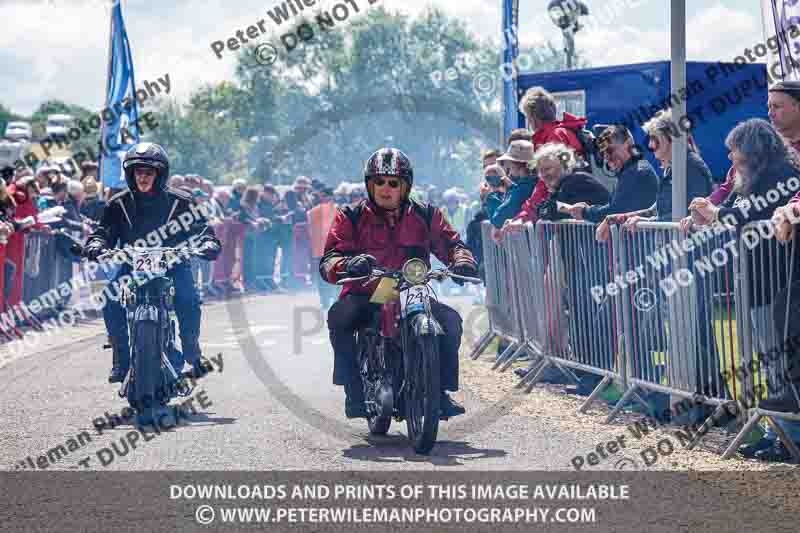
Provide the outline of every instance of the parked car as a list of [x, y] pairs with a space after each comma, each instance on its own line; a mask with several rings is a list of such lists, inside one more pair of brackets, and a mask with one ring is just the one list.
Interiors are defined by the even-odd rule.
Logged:
[[9, 166], [16, 166], [17, 162], [24, 159], [30, 151], [31, 144], [23, 140], [16, 140], [0, 139], [0, 167]]
[[29, 142], [32, 137], [32, 130], [31, 126], [28, 122], [14, 121], [7, 124], [5, 133], [5, 137], [10, 140], [25, 140]]
[[67, 137], [68, 132], [73, 126], [74, 119], [71, 115], [61, 114], [48, 115], [46, 127], [46, 132], [47, 136], [52, 138], [59, 137]]

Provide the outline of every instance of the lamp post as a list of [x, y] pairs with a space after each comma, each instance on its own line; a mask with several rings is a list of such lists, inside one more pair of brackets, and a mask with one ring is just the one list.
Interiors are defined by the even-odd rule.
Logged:
[[551, 0], [548, 5], [548, 13], [552, 21], [562, 32], [565, 43], [566, 69], [570, 71], [573, 67], [575, 52], [575, 41], [574, 36], [582, 27], [580, 23], [580, 17], [589, 15], [588, 7], [581, 0]]

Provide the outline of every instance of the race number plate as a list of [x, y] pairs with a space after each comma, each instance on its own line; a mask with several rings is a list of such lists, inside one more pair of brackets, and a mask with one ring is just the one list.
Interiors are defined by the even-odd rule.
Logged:
[[410, 314], [425, 311], [425, 303], [427, 296], [428, 289], [426, 285], [417, 285], [405, 290], [400, 293], [401, 309], [401, 316], [405, 317]]
[[147, 276], [161, 276], [165, 274], [167, 270], [165, 261], [161, 252], [146, 251], [148, 252], [135, 252], [133, 255], [133, 269], [134, 275]]

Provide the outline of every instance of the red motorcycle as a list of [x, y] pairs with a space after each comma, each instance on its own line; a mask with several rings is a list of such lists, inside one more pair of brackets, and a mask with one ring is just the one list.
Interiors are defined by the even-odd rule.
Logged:
[[458, 276], [447, 269], [431, 270], [423, 260], [414, 258], [406, 262], [400, 271], [385, 271], [376, 269], [368, 276], [339, 280], [338, 284], [366, 280], [381, 280], [370, 301], [382, 306], [380, 313], [374, 313], [369, 324], [357, 330], [357, 360], [363, 385], [370, 433], [382, 435], [388, 432], [393, 417], [398, 421], [406, 420], [409, 438], [415, 451], [421, 454], [428, 454], [436, 442], [440, 417], [440, 394], [439, 335], [444, 335], [444, 330], [432, 315], [430, 301], [437, 298], [429, 283], [454, 278], [474, 283], [481, 283], [481, 279]]

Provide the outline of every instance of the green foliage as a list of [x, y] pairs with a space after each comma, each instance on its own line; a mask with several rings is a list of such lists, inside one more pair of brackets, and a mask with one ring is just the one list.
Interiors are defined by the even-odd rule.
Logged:
[[[321, 28], [317, 19], [297, 20], [294, 31], [303, 22], [314, 29], [314, 36], [287, 53], [278, 39], [273, 42], [279, 49], [278, 59], [270, 67], [257, 64], [252, 48], [241, 51], [234, 80], [196, 89], [186, 104], [164, 99], [149, 102], [160, 125], [144, 138], [163, 144], [170, 154], [173, 173], [196, 173], [223, 183], [240, 176], [258, 182], [290, 183], [298, 174], [311, 175], [333, 184], [343, 180], [360, 182], [363, 163], [373, 151], [387, 144], [402, 149], [412, 158], [418, 182], [445, 187], [458, 185], [473, 190], [480, 177], [480, 153], [483, 148], [496, 147], [500, 136], [500, 91], [502, 87], [501, 44], [476, 38], [462, 22], [432, 8], [415, 18], [376, 6], [330, 28]], [[59, 101], [45, 102], [32, 116], [36, 135], [42, 136], [47, 114], [66, 113], [86, 120], [92, 112]], [[548, 43], [544, 50], [522, 50], [532, 58], [527, 71], [546, 71], [563, 69], [563, 53]], [[100, 134], [76, 143], [77, 150], [86, 142], [95, 147]], [[0, 105], [0, 125], [13, 114]], [[587, 63], [578, 57], [579, 66]]]

